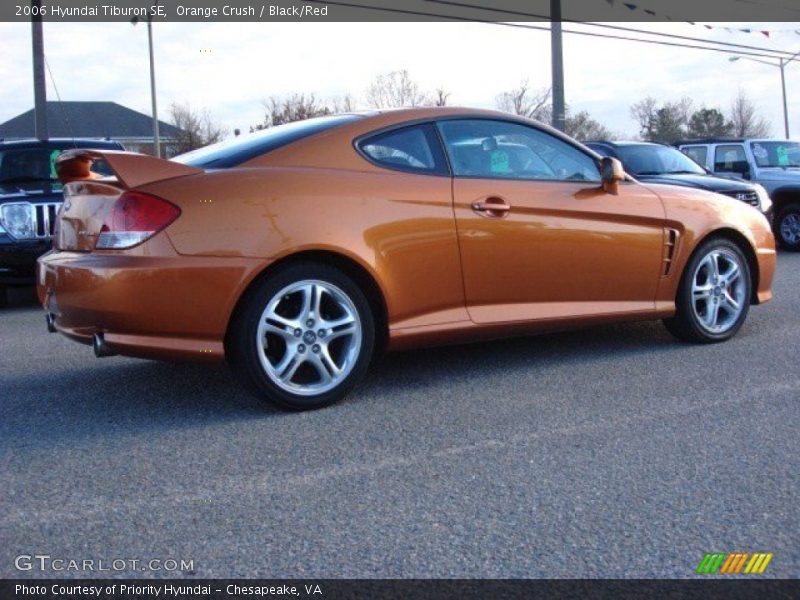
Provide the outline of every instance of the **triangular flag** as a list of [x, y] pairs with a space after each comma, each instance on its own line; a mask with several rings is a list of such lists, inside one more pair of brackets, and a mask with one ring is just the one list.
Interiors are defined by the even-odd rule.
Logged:
[[655, 12], [651, 10], [645, 9], [644, 12], [653, 16], [656, 16], [656, 14]]
[[709, 29], [713, 29], [713, 27], [709, 25], [705, 24], [707, 25], [704, 25], [705, 28], [711, 30]]
[[768, 38], [770, 37], [770, 32], [766, 30], [762, 30], [761, 33]]
[[637, 7], [637, 5], [629, 3], [624, 3], [624, 4], [627, 8], [631, 10], [635, 10]]
[[752, 30], [750, 29], [739, 29], [740, 32], [751, 33]]

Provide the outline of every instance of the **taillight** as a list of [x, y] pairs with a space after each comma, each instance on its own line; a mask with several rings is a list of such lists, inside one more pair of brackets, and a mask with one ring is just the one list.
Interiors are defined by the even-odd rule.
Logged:
[[121, 249], [133, 247], [143, 242], [165, 228], [180, 215], [180, 209], [171, 203], [159, 197], [141, 192], [129, 191], [122, 194], [115, 202], [105, 219], [96, 243], [96, 249]]

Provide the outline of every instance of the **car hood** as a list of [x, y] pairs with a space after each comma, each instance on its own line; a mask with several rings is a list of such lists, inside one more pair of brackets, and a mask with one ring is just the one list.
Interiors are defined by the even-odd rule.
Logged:
[[63, 185], [59, 182], [48, 183], [38, 182], [15, 182], [13, 183], [0, 183], [0, 203], [15, 201], [41, 202], [60, 201], [63, 199]]
[[641, 182], [673, 185], [693, 188], [717, 192], [721, 192], [754, 191], [754, 186], [739, 180], [725, 178], [712, 175], [700, 174], [662, 174], [658, 175], [634, 175], [635, 178]]
[[713, 192], [681, 186], [658, 184], [643, 184], [648, 189], [658, 195], [663, 203], [667, 219], [682, 222], [688, 219], [696, 222], [703, 221], [711, 228], [715, 228], [720, 225], [729, 226], [741, 231], [744, 229], [770, 231], [770, 226], [766, 218], [757, 208], [728, 196]]

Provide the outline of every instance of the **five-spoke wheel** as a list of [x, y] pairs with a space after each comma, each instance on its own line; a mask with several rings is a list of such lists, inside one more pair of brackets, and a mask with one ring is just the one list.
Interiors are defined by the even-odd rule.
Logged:
[[345, 379], [355, 364], [361, 345], [361, 324], [356, 307], [344, 292], [332, 284], [318, 280], [301, 280], [279, 291], [269, 302], [263, 312], [256, 335], [262, 366], [276, 385], [290, 392], [302, 395], [315, 395], [328, 391]]
[[318, 408], [341, 399], [363, 374], [370, 360], [374, 343], [374, 323], [368, 300], [354, 281], [338, 269], [318, 263], [297, 262], [287, 264], [262, 279], [251, 288], [237, 313], [227, 341], [234, 367], [258, 394], [281, 406], [294, 409]]
[[705, 343], [723, 341], [733, 336], [745, 320], [750, 304], [752, 280], [749, 263], [738, 245], [725, 238], [712, 238], [700, 245], [689, 260], [683, 274], [676, 299], [676, 316], [664, 321], [671, 333], [684, 340]]
[[747, 299], [744, 280], [742, 276], [743, 265], [739, 256], [729, 250], [722, 248], [707, 253], [699, 263], [692, 278], [692, 307], [699, 323], [708, 331], [714, 333], [724, 332], [735, 323], [743, 310]]

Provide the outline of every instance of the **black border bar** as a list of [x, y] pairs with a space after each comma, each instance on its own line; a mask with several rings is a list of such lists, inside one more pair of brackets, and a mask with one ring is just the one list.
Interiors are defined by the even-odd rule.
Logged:
[[[33, 7], [31, 0], [3, 0], [0, 4], [0, 21], [25, 22], [36, 16], [47, 22], [120, 22], [151, 17], [153, 21], [192, 22], [360, 22], [463, 21], [506, 22], [550, 21], [551, 0], [222, 0], [41, 0], [41, 8]], [[774, 22], [795, 23], [800, 30], [800, 3], [787, 0], [561, 0], [562, 21], [586, 22], [590, 21], [613, 22], [739, 22], [743, 23]]]
[[800, 580], [704, 578], [689, 580], [658, 580], [638, 579], [616, 580], [422, 580], [418, 579], [398, 580], [376, 579], [372, 580], [314, 579], [300, 580], [148, 579], [0, 579], [0, 597], [4, 600], [149, 600], [153, 599], [194, 600], [218, 600], [234, 598], [269, 599], [298, 599], [340, 600], [363, 599], [434, 600], [495, 600], [525, 598], [567, 599], [579, 598], [588, 600], [606, 598], [621, 600], [645, 598], [743, 600], [800, 597]]

